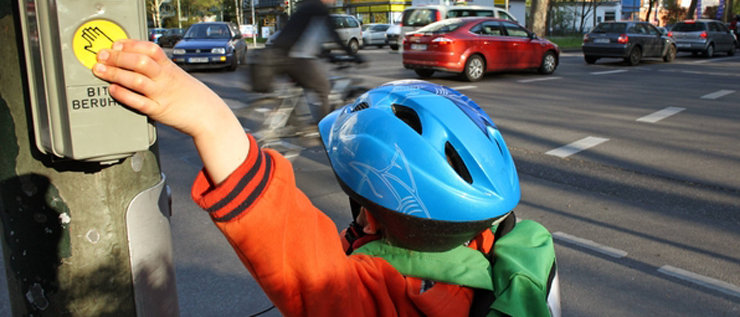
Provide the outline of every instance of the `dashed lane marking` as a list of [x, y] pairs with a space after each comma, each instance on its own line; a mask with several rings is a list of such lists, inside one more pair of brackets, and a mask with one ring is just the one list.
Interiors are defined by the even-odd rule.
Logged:
[[712, 62], [716, 62], [730, 59], [734, 59], [737, 57], [725, 57], [721, 58], [717, 58], [705, 59], [689, 62], [687, 63], [692, 64], [702, 64]]
[[621, 258], [627, 256], [627, 252], [622, 250], [605, 246], [591, 240], [584, 239], [561, 232], [554, 232], [552, 235], [555, 239], [567, 242], [573, 244], [607, 255], [614, 258]]
[[468, 90], [477, 88], [477, 86], [459, 86], [457, 87], [451, 87], [452, 89], [457, 90]]
[[562, 77], [553, 76], [551, 77], [546, 77], [531, 79], [522, 80], [518, 80], [519, 83], [526, 83], [542, 81], [553, 80], [561, 79]]
[[668, 107], [666, 108], [640, 118], [636, 119], [636, 121], [641, 122], [655, 123], [656, 122], [666, 118], [682, 111], [686, 108], [676, 107]]
[[726, 282], [705, 276], [668, 265], [664, 265], [658, 269], [658, 272], [693, 283], [736, 297], [740, 297], [740, 287]]
[[609, 140], [608, 138], [595, 137], [590, 136], [569, 144], [549, 151], [544, 154], [555, 156], [561, 158], [565, 158], [571, 155], [582, 151], [600, 144], [605, 142]]
[[712, 100], [720, 98], [727, 95], [731, 94], [735, 92], [735, 90], [720, 90], [700, 97], [700, 99], [707, 99]]
[[620, 73], [627, 72], [627, 70], [612, 70], [608, 71], [592, 72], [589, 74], [594, 75], [603, 75]]

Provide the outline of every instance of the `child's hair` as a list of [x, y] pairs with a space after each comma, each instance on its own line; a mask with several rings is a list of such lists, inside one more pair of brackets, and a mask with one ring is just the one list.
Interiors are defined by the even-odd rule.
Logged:
[[333, 170], [341, 186], [354, 202], [353, 206], [363, 205], [382, 226], [386, 237], [392, 244], [413, 250], [434, 251], [447, 250], [465, 243], [515, 207], [520, 199], [519, 182], [512, 158], [500, 133], [488, 115], [469, 98], [450, 88], [422, 81], [394, 81], [369, 91], [354, 102], [330, 114], [319, 123], [319, 131]]

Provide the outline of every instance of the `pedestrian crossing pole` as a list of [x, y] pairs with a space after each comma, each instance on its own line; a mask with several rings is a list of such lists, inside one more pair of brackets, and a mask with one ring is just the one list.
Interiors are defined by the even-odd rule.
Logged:
[[[92, 13], [85, 13], [90, 19], [76, 21], [81, 25], [104, 13], [121, 14], [121, 10], [114, 10], [105, 5], [116, 1], [69, 0], [0, 0], [0, 94], [0, 236], [9, 297], [13, 316], [177, 316], [178, 312], [169, 218], [170, 210], [165, 176], [160, 172], [156, 143], [126, 156], [101, 162], [80, 160], [44, 153], [38, 143], [38, 134], [56, 128], [39, 124], [32, 104], [53, 99], [55, 81], [82, 64], [71, 67], [68, 60], [62, 60], [58, 76], [45, 71], [41, 77], [33, 72], [39, 64], [29, 58], [28, 51], [36, 46], [43, 46], [46, 31], [42, 24], [56, 25], [60, 30], [72, 29], [62, 17], [52, 16], [49, 22], [44, 20], [51, 11], [63, 7], [75, 13], [81, 12], [73, 6], [89, 6]], [[69, 87], [66, 93], [76, 91], [83, 95], [107, 92], [107, 84], [101, 82], [99, 87]], [[71, 129], [81, 129], [87, 125], [71, 120], [77, 115], [67, 108]], [[33, 76], [45, 81], [46, 87], [31, 85]], [[105, 111], [123, 111], [124, 107], [109, 104]], [[41, 59], [59, 53], [53, 50], [44, 51]], [[86, 133], [83, 137], [90, 135], [108, 140], [105, 133], [98, 135]], [[80, 149], [76, 146], [63, 149], [71, 153]], [[90, 146], [94, 149], [108, 145], [95, 143]]]

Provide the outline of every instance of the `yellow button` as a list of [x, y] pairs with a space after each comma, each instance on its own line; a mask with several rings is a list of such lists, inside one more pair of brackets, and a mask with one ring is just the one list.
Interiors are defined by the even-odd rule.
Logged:
[[77, 30], [74, 35], [72, 44], [74, 53], [78, 60], [87, 68], [92, 68], [96, 62], [96, 56], [99, 51], [103, 49], [109, 49], [115, 41], [128, 38], [126, 32], [117, 24], [108, 20], [96, 19], [87, 22], [81, 25]]

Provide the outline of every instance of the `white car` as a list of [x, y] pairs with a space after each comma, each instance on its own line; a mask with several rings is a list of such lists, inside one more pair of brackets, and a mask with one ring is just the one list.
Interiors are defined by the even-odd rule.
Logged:
[[389, 45], [392, 50], [398, 50], [402, 40], [401, 35], [401, 28], [400, 24], [392, 24], [386, 31], [385, 35], [387, 44]]

